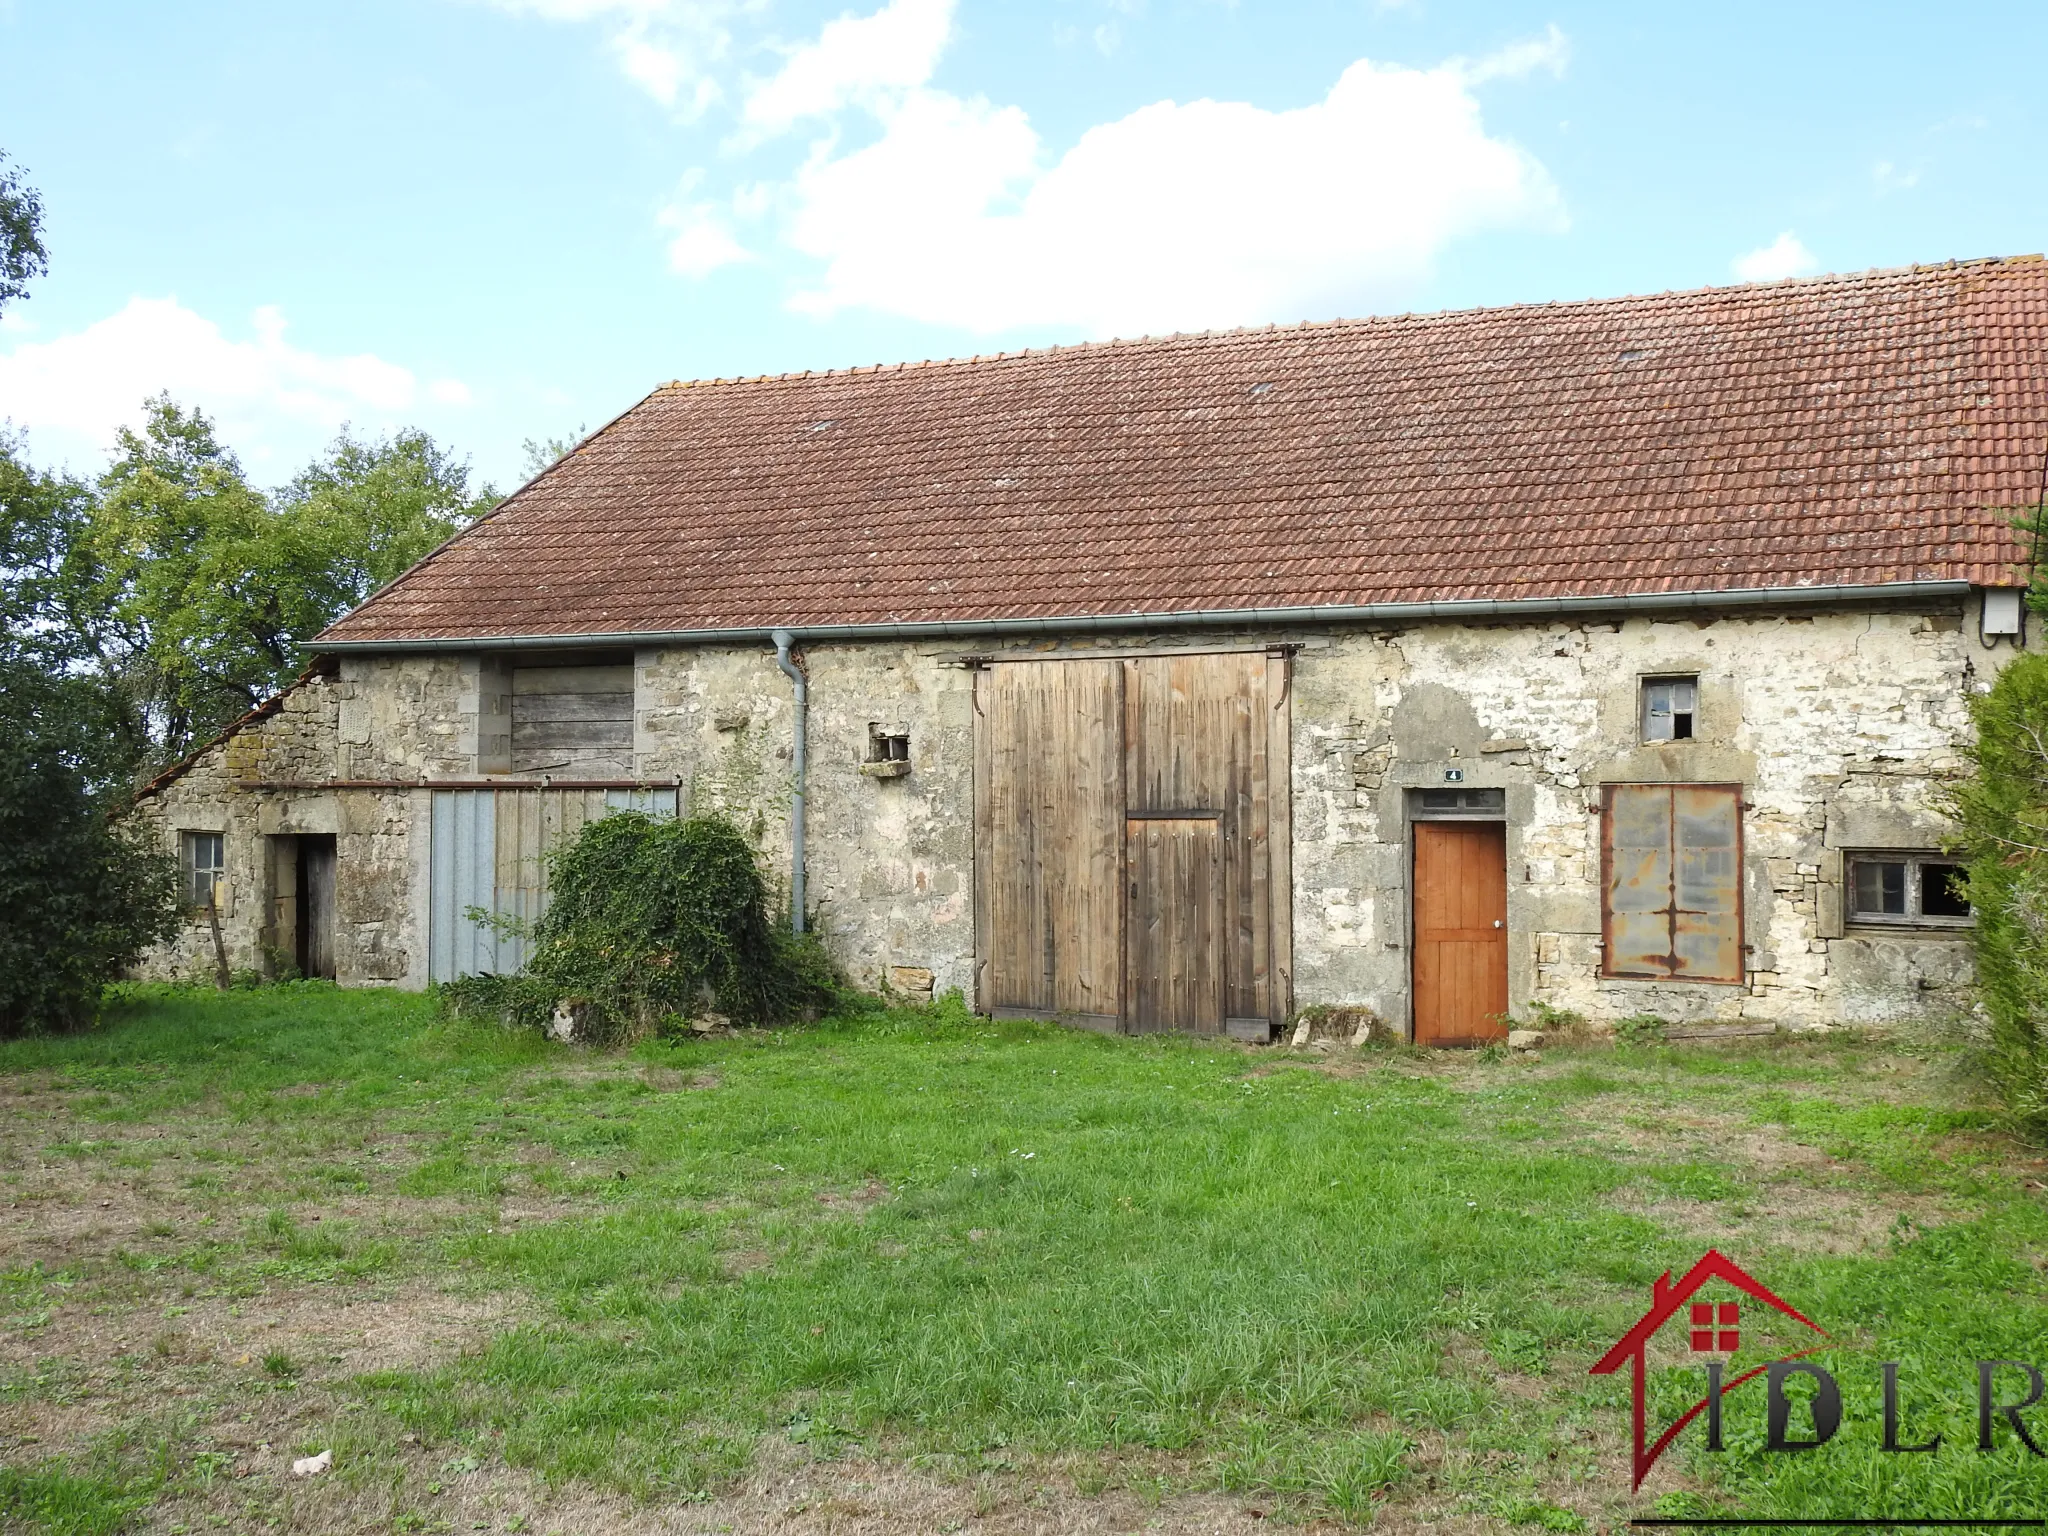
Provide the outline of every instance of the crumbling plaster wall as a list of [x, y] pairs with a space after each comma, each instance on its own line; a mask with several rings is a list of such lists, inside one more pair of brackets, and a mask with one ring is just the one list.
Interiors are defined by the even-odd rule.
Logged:
[[[1606, 1019], [1643, 1011], [1683, 1020], [1755, 1019], [1798, 1026], [1959, 1007], [1971, 970], [1966, 936], [1843, 927], [1840, 852], [1846, 848], [1934, 849], [1945, 829], [1934, 794], [1968, 734], [1967, 698], [2008, 654], [1983, 651], [1964, 615], [1934, 610], [1516, 624], [1206, 638], [1297, 644], [1291, 691], [1295, 1003], [1366, 1004], [1405, 1028], [1409, 1003], [1407, 790], [1442, 786], [1453, 767], [1467, 788], [1502, 788], [1507, 804], [1511, 1002], [1520, 1011], [1536, 1000]], [[183, 829], [226, 831], [230, 885], [224, 927], [232, 966], [264, 968], [279, 895], [264, 840], [282, 834], [332, 832], [337, 838], [337, 967], [343, 982], [425, 985], [429, 791], [407, 787], [256, 790], [252, 783], [475, 779], [507, 728], [493, 658], [452, 655], [354, 658], [294, 691], [281, 711], [210, 751], [142, 808], [172, 848]], [[809, 874], [812, 917], [854, 979], [874, 986], [899, 966], [931, 970], [937, 989], [973, 990], [973, 672], [942, 644], [811, 645], [800, 652], [810, 680]], [[1605, 980], [1599, 974], [1599, 785], [1660, 780], [1739, 782], [1745, 787], [1745, 914], [1751, 970], [1742, 986]], [[636, 773], [679, 783], [685, 806], [732, 813], [787, 881], [793, 698], [769, 647], [645, 648], [636, 655]], [[1640, 744], [1637, 687], [1645, 674], [1699, 675], [1699, 736], [1692, 743]], [[147, 964], [152, 975], [211, 974], [211, 942], [202, 918]], [[910, 735], [910, 773], [892, 778], [862, 772], [874, 727]], [[1187, 642], [1183, 636], [1129, 636], [1130, 647]]]
[[[883, 644], [808, 646], [799, 652], [809, 683], [806, 867], [812, 920], [850, 976], [867, 987], [885, 983], [894, 968], [931, 971], [937, 993], [958, 987], [972, 996], [973, 675], [931, 645]], [[646, 650], [636, 658], [636, 765], [643, 778], [676, 778], [687, 807], [725, 811], [747, 828], [786, 886], [790, 867], [789, 814], [792, 787], [793, 689], [766, 647]], [[909, 734], [911, 771], [898, 778], [862, 773], [874, 728]]]
[[[1987, 670], [1958, 612], [1851, 612], [1486, 626], [1440, 625], [1312, 640], [1297, 656], [1293, 705], [1297, 1003], [1365, 1003], [1404, 1029], [1409, 1021], [1407, 790], [1444, 786], [1448, 769], [1462, 773], [1462, 786], [1506, 791], [1511, 1001], [1519, 1011], [1537, 1000], [1606, 1020], [1644, 1011], [1683, 1021], [1759, 1020], [1795, 1027], [1955, 1010], [1971, 974], [1967, 936], [1951, 932], [1874, 932], [1841, 925], [1842, 848], [1936, 849], [1947, 826], [1934, 799], [1939, 780], [1958, 769], [1969, 727], [1966, 698]], [[1600, 977], [1600, 784], [1671, 781], [1742, 783], [1746, 790], [1744, 895], [1749, 974], [1741, 986], [1605, 979]], [[1639, 742], [1638, 683], [1657, 674], [1698, 674], [1701, 693], [1696, 741], [1648, 745]]]

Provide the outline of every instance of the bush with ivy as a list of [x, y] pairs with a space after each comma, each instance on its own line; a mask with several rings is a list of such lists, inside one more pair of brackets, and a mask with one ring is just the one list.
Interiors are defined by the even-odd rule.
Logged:
[[1968, 750], [1975, 772], [1952, 787], [1949, 806], [1962, 828], [1958, 847], [1967, 860], [1967, 888], [1976, 919], [1974, 935], [1980, 996], [1991, 1022], [1991, 1072], [2016, 1130], [2048, 1141], [2048, 656], [2026, 655], [2013, 659], [1987, 692], [1971, 700], [1977, 739]]
[[600, 818], [547, 857], [551, 904], [529, 933], [529, 960], [522, 975], [469, 977], [446, 988], [445, 997], [460, 1011], [499, 1013], [516, 1026], [543, 1027], [563, 1003], [580, 1010], [580, 1032], [591, 1039], [615, 1040], [714, 1011], [742, 1024], [776, 1023], [833, 1001], [838, 981], [820, 944], [770, 917], [768, 886], [751, 845], [738, 827], [720, 815], [661, 820], [626, 811]]

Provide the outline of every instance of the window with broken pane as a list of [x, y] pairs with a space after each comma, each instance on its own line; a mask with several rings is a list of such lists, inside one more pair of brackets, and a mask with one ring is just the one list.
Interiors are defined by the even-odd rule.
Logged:
[[1972, 915], [1961, 864], [1943, 856], [1895, 852], [1852, 853], [1847, 860], [1847, 888], [1849, 916], [1855, 922], [1928, 926], [1951, 926], [1970, 922]]
[[184, 832], [182, 836], [184, 894], [187, 904], [196, 907], [205, 907], [214, 903], [217, 884], [224, 874], [224, 834], [209, 832]]
[[1697, 679], [1692, 677], [1646, 678], [1642, 685], [1642, 738], [1647, 741], [1690, 740], [1695, 736], [1697, 688]]

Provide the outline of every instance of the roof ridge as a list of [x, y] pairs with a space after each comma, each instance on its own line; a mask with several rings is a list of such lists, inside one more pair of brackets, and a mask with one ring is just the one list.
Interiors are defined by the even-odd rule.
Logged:
[[1406, 323], [1435, 323], [1542, 310], [1594, 310], [1756, 291], [1796, 291], [1832, 285], [1866, 285], [1907, 278], [1936, 277], [1977, 269], [2042, 264], [2047, 258], [2037, 252], [1920, 263], [1765, 280], [1572, 299], [1535, 300], [1434, 310], [1330, 317], [1102, 338], [935, 358], [882, 361], [838, 367], [671, 380], [652, 389], [640, 403], [676, 392], [720, 386], [770, 385], [924, 369], [949, 369], [1118, 349], [1159, 349], [1178, 344], [1231, 341], [1282, 332], [1325, 332]]

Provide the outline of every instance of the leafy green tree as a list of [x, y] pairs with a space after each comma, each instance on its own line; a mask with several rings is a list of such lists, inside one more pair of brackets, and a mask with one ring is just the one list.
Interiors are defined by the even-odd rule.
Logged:
[[580, 425], [567, 437], [539, 439], [523, 439], [522, 446], [524, 456], [522, 468], [523, 478], [528, 481], [536, 478], [574, 451], [588, 434], [587, 425]]
[[279, 510], [298, 525], [304, 545], [317, 559], [305, 573], [327, 624], [394, 579], [495, 504], [497, 497], [489, 485], [471, 493], [468, 466], [422, 431], [407, 428], [378, 441], [361, 441], [344, 428], [324, 457], [304, 470], [277, 495]]
[[0, 642], [0, 1036], [81, 1027], [95, 1018], [105, 983], [176, 928], [176, 861], [149, 846], [140, 832], [114, 824], [109, 815], [125, 790], [127, 759], [120, 698], [97, 676], [52, 669], [47, 653], [10, 635]]
[[[98, 502], [93, 488], [72, 477], [39, 472], [27, 463], [19, 439], [0, 434], [0, 1035], [75, 1027], [93, 1020], [106, 982], [176, 927], [175, 863], [110, 820], [142, 743], [128, 702], [112, 679], [96, 666], [106, 630], [79, 563]], [[47, 270], [39, 199], [0, 153], [0, 306], [23, 295], [29, 280]]]
[[468, 491], [468, 466], [416, 430], [369, 442], [344, 432], [319, 459], [273, 497], [254, 487], [204, 415], [161, 396], [148, 402], [142, 428], [119, 433], [115, 460], [93, 489], [53, 480], [21, 505], [41, 523], [18, 537], [41, 573], [21, 594], [69, 631], [76, 649], [130, 701], [134, 732], [153, 742], [158, 760], [174, 759], [292, 680], [304, 663], [302, 644], [489, 507], [493, 493]]
[[0, 151], [0, 308], [26, 294], [29, 281], [47, 271], [47, 252], [41, 237], [43, 208], [39, 193], [27, 184], [18, 165], [10, 166], [6, 153]]
[[204, 415], [159, 397], [149, 402], [142, 431], [120, 429], [117, 458], [99, 481], [97, 500], [67, 562], [75, 607], [92, 629], [96, 662], [134, 698], [152, 737], [170, 758], [256, 704], [292, 673], [294, 632], [310, 622], [290, 577], [295, 551], [265, 497], [251, 485]]
[[1992, 1072], [2016, 1127], [2038, 1138], [2048, 1138], [2048, 656], [2029, 654], [2010, 661], [1989, 690], [1971, 701], [1978, 736], [1970, 751], [1976, 772], [1952, 788], [1951, 807], [1962, 827], [1961, 847], [1968, 860], [1968, 889], [1976, 918], [1975, 943], [1981, 996], [1992, 1023]]

